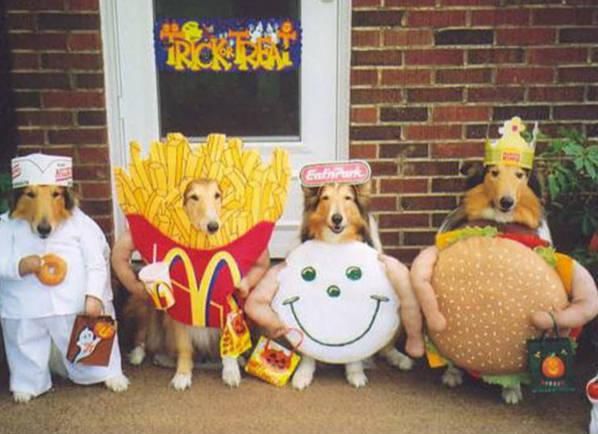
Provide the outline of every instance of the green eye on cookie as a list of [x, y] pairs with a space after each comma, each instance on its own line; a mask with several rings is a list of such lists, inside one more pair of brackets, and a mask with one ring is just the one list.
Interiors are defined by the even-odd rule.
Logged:
[[361, 279], [362, 275], [362, 272], [360, 268], [355, 266], [352, 266], [347, 268], [346, 273], [346, 277], [351, 280], [357, 280]]
[[301, 272], [301, 276], [303, 280], [308, 282], [313, 281], [316, 277], [316, 271], [313, 267], [309, 266], [304, 268], [303, 268]]

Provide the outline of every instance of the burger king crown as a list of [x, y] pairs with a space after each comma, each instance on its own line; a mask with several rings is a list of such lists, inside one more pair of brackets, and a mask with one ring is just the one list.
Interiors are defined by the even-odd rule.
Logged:
[[522, 167], [520, 168], [531, 169], [533, 165], [536, 138], [538, 130], [538, 126], [536, 122], [533, 132], [533, 139], [529, 144], [520, 134], [526, 130], [525, 126], [519, 117], [513, 117], [511, 120], [505, 121], [504, 126], [498, 129], [502, 137], [494, 142], [487, 141], [485, 145], [485, 152], [484, 165], [489, 165], [502, 164]]

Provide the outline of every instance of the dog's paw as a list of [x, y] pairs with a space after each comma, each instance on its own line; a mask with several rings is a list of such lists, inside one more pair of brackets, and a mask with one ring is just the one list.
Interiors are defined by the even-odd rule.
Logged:
[[192, 373], [176, 373], [169, 384], [177, 391], [182, 391], [190, 388], [192, 383]]
[[502, 397], [505, 403], [512, 405], [515, 405], [522, 401], [523, 399], [522, 391], [520, 386], [516, 386], [514, 387], [504, 387], [502, 391]]
[[368, 378], [367, 377], [363, 371], [359, 372], [360, 371], [356, 372], [347, 372], [346, 377], [347, 381], [354, 387], [356, 388], [360, 388], [366, 386], [368, 382]]
[[34, 399], [34, 395], [29, 393], [23, 392], [13, 392], [13, 399], [15, 403], [24, 404], [24, 403], [28, 403], [33, 397]]
[[104, 383], [107, 388], [112, 391], [116, 393], [123, 392], [127, 390], [129, 385], [129, 381], [127, 377], [121, 374], [121, 375], [107, 379]]
[[231, 387], [239, 387], [241, 380], [241, 374], [239, 366], [236, 360], [223, 363], [222, 378], [223, 382], [227, 385]]
[[453, 367], [448, 367], [442, 376], [442, 384], [452, 388], [459, 386], [463, 383], [463, 375], [462, 371], [457, 368]]
[[300, 370], [298, 369], [294, 375], [292, 379], [292, 385], [294, 389], [299, 390], [303, 390], [310, 386], [313, 380], [313, 373], [306, 370]]
[[152, 360], [154, 365], [159, 367], [166, 368], [176, 368], [176, 360], [172, 357], [167, 354], [159, 353], [154, 354], [154, 355]]
[[130, 351], [128, 355], [129, 363], [136, 366], [142, 364], [145, 358], [146, 354], [144, 347], [140, 345], [139, 345], [134, 348], [134, 349]]
[[397, 350], [393, 350], [395, 351], [388, 352], [385, 356], [388, 363], [392, 366], [404, 371], [407, 371], [412, 369], [414, 365], [414, 361], [411, 358]]

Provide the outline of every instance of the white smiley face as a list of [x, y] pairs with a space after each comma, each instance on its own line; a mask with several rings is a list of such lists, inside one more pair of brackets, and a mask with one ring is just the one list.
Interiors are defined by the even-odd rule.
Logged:
[[[346, 363], [361, 360], [375, 353], [391, 340], [399, 325], [398, 308], [398, 299], [379, 261], [375, 250], [361, 242], [331, 244], [318, 241], [308, 241], [296, 248], [287, 259], [287, 266], [279, 273], [279, 289], [272, 303], [272, 307], [290, 328], [301, 331], [304, 339], [298, 347], [299, 351], [321, 361], [332, 363]], [[288, 336], [292, 343], [297, 343], [297, 333], [290, 332]]]

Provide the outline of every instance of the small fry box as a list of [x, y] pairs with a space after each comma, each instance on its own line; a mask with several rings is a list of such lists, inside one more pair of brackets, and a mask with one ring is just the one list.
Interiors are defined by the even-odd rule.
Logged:
[[273, 341], [262, 336], [259, 340], [252, 354], [245, 367], [246, 372], [263, 380], [271, 384], [282, 387], [286, 385], [297, 366], [300, 360], [300, 356], [296, 353]]
[[108, 366], [115, 337], [117, 327], [117, 323], [112, 317], [108, 316], [91, 317], [86, 315], [78, 315], [75, 320], [71, 334], [67, 352], [67, 359], [72, 363], [77, 363], [94, 366]]

